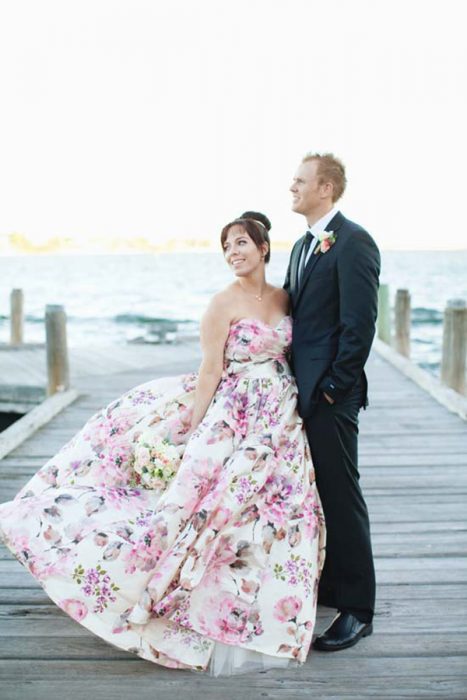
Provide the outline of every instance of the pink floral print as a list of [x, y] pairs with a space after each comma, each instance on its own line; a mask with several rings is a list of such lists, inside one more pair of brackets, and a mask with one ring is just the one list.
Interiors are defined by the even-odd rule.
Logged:
[[81, 622], [86, 616], [88, 611], [85, 603], [79, 600], [69, 598], [58, 601], [58, 605], [69, 615], [78, 622]]
[[296, 619], [302, 608], [302, 603], [301, 599], [295, 596], [289, 596], [281, 599], [274, 605], [274, 612], [277, 619], [281, 622], [288, 622]]
[[[0, 533], [5, 543], [63, 611], [106, 641], [150, 661], [172, 668], [206, 669], [216, 641], [304, 663], [310, 646], [315, 619], [317, 586], [324, 559], [325, 536], [324, 521], [302, 422], [296, 411], [297, 389], [287, 361], [293, 324], [287, 316], [275, 328], [254, 319], [242, 319], [232, 325], [225, 349], [223, 376], [209, 408], [197, 430], [187, 440], [197, 379], [196, 374], [156, 379], [134, 388], [91, 417], [79, 433], [36, 473], [12, 501], [0, 506]], [[133, 486], [131, 466], [141, 437], [174, 444], [183, 456], [174, 477], [163, 491]]]

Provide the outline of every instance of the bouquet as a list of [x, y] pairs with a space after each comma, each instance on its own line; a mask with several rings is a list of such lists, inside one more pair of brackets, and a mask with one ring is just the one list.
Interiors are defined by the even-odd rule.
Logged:
[[164, 490], [175, 475], [178, 469], [181, 459], [178, 447], [172, 444], [167, 439], [155, 438], [153, 434], [146, 432], [141, 434], [136, 443], [133, 456], [132, 463], [133, 472], [132, 485], [150, 489], [160, 490]]

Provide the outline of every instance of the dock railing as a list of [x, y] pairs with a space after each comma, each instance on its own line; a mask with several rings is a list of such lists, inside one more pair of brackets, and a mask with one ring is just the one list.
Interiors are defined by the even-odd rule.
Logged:
[[[19, 414], [15, 421], [0, 432], [0, 459], [6, 456], [39, 428], [43, 426], [78, 397], [78, 392], [70, 387], [70, 380], [65, 311], [62, 305], [47, 305], [45, 311], [46, 351], [47, 382], [45, 387], [9, 383], [0, 385], [0, 413], [7, 413]], [[10, 342], [3, 345], [2, 350], [15, 352], [37, 348], [37, 344], [26, 343], [24, 336], [24, 297], [22, 289], [13, 289], [10, 296], [11, 313], [10, 328]]]
[[[69, 367], [67, 340], [66, 315], [64, 307], [60, 305], [47, 305], [45, 311], [46, 349], [47, 375], [47, 395], [51, 396], [56, 393], [66, 391], [70, 388]], [[10, 340], [9, 345], [13, 348], [20, 348], [25, 346], [24, 333], [24, 294], [22, 289], [12, 289], [10, 296]]]
[[[459, 299], [448, 300], [444, 313], [443, 322], [443, 336], [441, 366], [441, 383], [460, 394], [465, 396], [466, 390], [466, 382], [465, 378], [467, 347], [467, 306], [465, 300]], [[390, 293], [388, 284], [381, 284], [379, 292], [379, 302], [377, 328], [378, 339], [391, 346], [401, 355], [410, 359], [411, 311], [411, 296], [408, 289], [398, 289], [395, 296], [394, 311], [394, 324], [391, 323]]]

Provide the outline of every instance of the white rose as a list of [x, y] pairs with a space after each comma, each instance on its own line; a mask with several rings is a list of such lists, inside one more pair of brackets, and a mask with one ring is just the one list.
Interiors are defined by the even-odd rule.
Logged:
[[143, 445], [150, 447], [155, 443], [157, 439], [151, 432], [151, 431], [146, 430], [146, 431], [142, 433], [139, 439], [139, 442]]

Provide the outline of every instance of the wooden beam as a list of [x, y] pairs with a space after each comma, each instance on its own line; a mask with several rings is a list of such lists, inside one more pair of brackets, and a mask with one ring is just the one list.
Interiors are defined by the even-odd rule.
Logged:
[[38, 406], [25, 415], [1, 433], [0, 434], [0, 459], [9, 453], [21, 444], [39, 428], [43, 426], [67, 406], [73, 402], [80, 395], [74, 390], [68, 390], [68, 391], [57, 393], [47, 398]]

